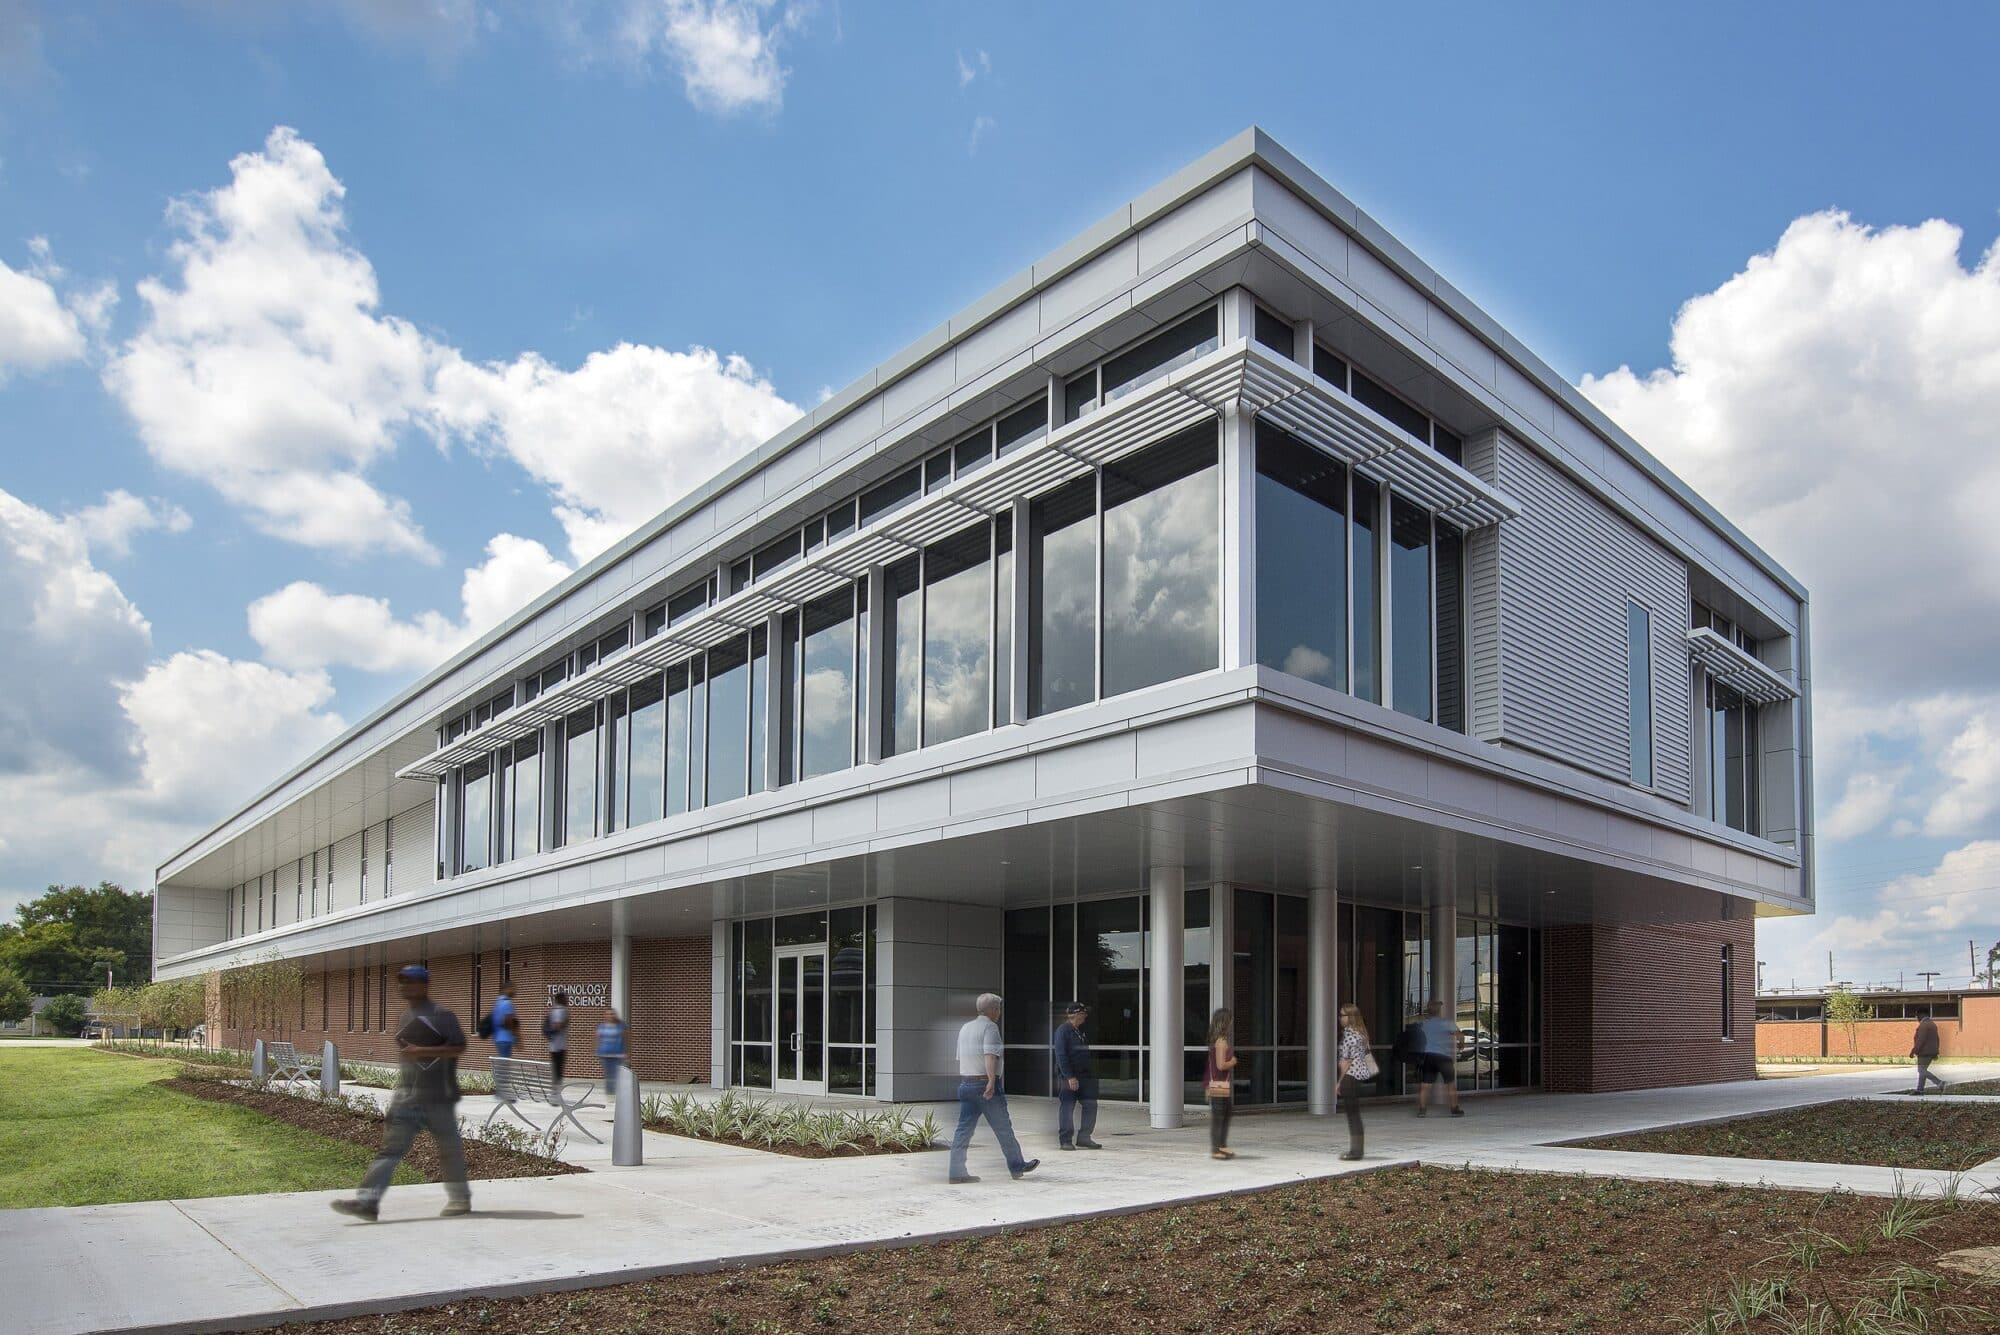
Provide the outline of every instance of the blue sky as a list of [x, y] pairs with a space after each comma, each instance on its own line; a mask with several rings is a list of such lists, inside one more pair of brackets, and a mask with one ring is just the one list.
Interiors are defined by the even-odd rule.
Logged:
[[[1815, 589], [1824, 912], [1764, 933], [1774, 979], [1822, 977], [1829, 947], [1844, 978], [1962, 967], [1966, 939], [2000, 940], [2000, 789], [1999, 556], [1981, 505], [2000, 504], [1989, 423], [2000, 420], [2000, 268], [1991, 264], [2000, 164], [1987, 87], [2000, 21], [1986, 6], [1939, 7], [1893, 25], [1862, 6], [1315, 6], [795, 5], [699, 0], [318, 0], [278, 12], [241, 0], [125, 6], [0, 2], [0, 506], [0, 686], [21, 703], [0, 721], [0, 905], [53, 879], [141, 878], [159, 857], [469, 634], [692, 481], [1114, 207], [1249, 123], [1262, 124], [1604, 404]], [[268, 721], [246, 735], [215, 716], [246, 700]]]

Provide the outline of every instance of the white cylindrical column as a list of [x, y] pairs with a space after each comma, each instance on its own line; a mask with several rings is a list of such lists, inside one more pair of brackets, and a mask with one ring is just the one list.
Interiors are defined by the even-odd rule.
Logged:
[[630, 1028], [633, 1021], [631, 1013], [631, 938], [628, 923], [628, 915], [623, 904], [614, 904], [611, 954], [610, 1004]]
[[1314, 886], [1309, 899], [1308, 945], [1308, 1092], [1310, 1113], [1330, 1116], [1335, 1110], [1338, 1080], [1338, 934], [1337, 893], [1332, 885]]
[[1183, 1086], [1185, 1011], [1184, 957], [1185, 871], [1181, 866], [1152, 868], [1149, 873], [1151, 950], [1148, 965], [1150, 972], [1149, 1016], [1150, 1124], [1159, 1129], [1180, 1127], [1183, 1120], [1184, 1096]]

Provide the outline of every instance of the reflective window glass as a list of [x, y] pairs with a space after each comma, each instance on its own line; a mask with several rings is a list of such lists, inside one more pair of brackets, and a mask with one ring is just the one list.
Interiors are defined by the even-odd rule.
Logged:
[[1256, 341], [1287, 358], [1294, 357], [1294, 332], [1291, 324], [1259, 305], [1255, 308], [1254, 325], [1254, 336]]
[[995, 548], [994, 665], [994, 721], [997, 726], [1012, 721], [1011, 704], [1013, 653], [1014, 585], [1012, 542], [1013, 524], [1011, 517], [1004, 517], [996, 523]]
[[1437, 723], [1451, 730], [1465, 733], [1464, 602], [1464, 538], [1459, 531], [1441, 520], [1435, 523]]
[[810, 603], [805, 610], [801, 694], [801, 776], [807, 778], [844, 769], [854, 764], [853, 745], [856, 694], [855, 683], [855, 623], [852, 592], [841, 591]]
[[466, 767], [462, 793], [463, 811], [463, 839], [461, 847], [461, 870], [468, 871], [484, 868], [490, 862], [491, 830], [492, 782], [489, 761], [482, 759]]
[[864, 493], [860, 498], [860, 523], [864, 526], [885, 515], [901, 508], [919, 495], [922, 489], [922, 468], [914, 465]]
[[1391, 505], [1390, 548], [1392, 702], [1396, 711], [1427, 722], [1432, 716], [1431, 640], [1433, 629], [1430, 516], [1427, 511], [1395, 496]]
[[750, 689], [749, 789], [752, 793], [765, 791], [768, 786], [768, 763], [769, 743], [767, 725], [769, 677], [768, 631], [760, 626], [751, 636]]
[[749, 670], [746, 638], [711, 651], [708, 656], [709, 718], [707, 733], [707, 802], [712, 804], [743, 797], [747, 791], [748, 760]]
[[1380, 561], [1375, 529], [1379, 521], [1380, 490], [1373, 481], [1356, 474], [1351, 478], [1351, 560], [1352, 598], [1350, 631], [1353, 649], [1353, 693], [1360, 698], [1379, 703], [1382, 699], [1380, 672]]
[[1220, 581], [1218, 429], [1212, 421], [1104, 468], [1103, 643], [1103, 694], [1110, 696], [1215, 668], [1219, 660], [1219, 585]]
[[1029, 566], [1030, 590], [1030, 713], [1038, 716], [1096, 699], [1096, 479], [1086, 476], [1036, 500], [1031, 507]]
[[570, 716], [566, 728], [567, 739], [564, 758], [564, 843], [572, 844], [591, 838], [595, 833], [596, 806], [598, 783], [596, 710], [590, 707]]
[[690, 811], [688, 780], [690, 755], [691, 687], [687, 665], [670, 668], [666, 674], [667, 709], [666, 716], [666, 813], [671, 815]]
[[1430, 444], [1430, 420], [1428, 414], [1417, 408], [1357, 367], [1351, 373], [1352, 394], [1356, 400], [1423, 444]]
[[907, 754], [921, 745], [922, 623], [919, 558], [913, 556], [890, 567], [885, 573], [884, 633], [892, 666], [881, 686], [884, 709], [883, 754]]
[[1219, 345], [1219, 309], [1210, 306], [1102, 364], [1103, 398], [1108, 403], [1216, 349]]
[[689, 737], [688, 800], [690, 809], [699, 809], [707, 804], [706, 766], [708, 709], [707, 704], [708, 685], [702, 660], [697, 659], [689, 665]]
[[528, 738], [516, 743], [510, 788], [512, 808], [512, 856], [519, 857], [540, 852], [540, 812], [541, 762], [538, 739]]
[[923, 743], [928, 746], [987, 729], [991, 715], [991, 526], [982, 524], [927, 548], [924, 560], [923, 679]]
[[664, 812], [665, 722], [666, 709], [661, 678], [656, 676], [633, 687], [630, 698], [629, 749], [629, 790], [626, 820], [629, 825], [639, 825], [660, 819]]
[[1048, 429], [1048, 409], [1046, 396], [1039, 396], [1031, 402], [1000, 418], [995, 427], [995, 441], [997, 453], [1003, 455], [1024, 444], [1045, 435]]
[[1631, 782], [1648, 787], [1653, 781], [1652, 732], [1652, 697], [1650, 635], [1650, 617], [1647, 610], [1635, 603], [1628, 603], [1628, 727]]
[[1342, 463], [1261, 422], [1257, 430], [1256, 603], [1258, 662], [1333, 689], [1345, 690], [1347, 679], [1347, 534], [1346, 530], [1347, 470]]

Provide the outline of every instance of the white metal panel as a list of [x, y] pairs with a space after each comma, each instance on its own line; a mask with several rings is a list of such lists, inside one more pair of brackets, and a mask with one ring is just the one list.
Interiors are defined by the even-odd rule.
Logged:
[[393, 897], [416, 893], [434, 884], [436, 864], [434, 803], [428, 801], [398, 814], [390, 822], [389, 838], [391, 861], [388, 885]]
[[333, 850], [333, 872], [332, 885], [326, 896], [329, 909], [336, 912], [359, 904], [362, 835], [358, 831], [335, 843]]

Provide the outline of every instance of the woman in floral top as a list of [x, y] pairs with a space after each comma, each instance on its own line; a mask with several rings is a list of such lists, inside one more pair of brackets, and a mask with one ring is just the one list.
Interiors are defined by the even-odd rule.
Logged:
[[1350, 1148], [1341, 1158], [1347, 1160], [1360, 1160], [1363, 1154], [1363, 1128], [1360, 1109], [1360, 1081], [1376, 1079], [1379, 1069], [1373, 1056], [1366, 1024], [1357, 1006], [1349, 1002], [1340, 1008], [1341, 1033], [1338, 1048], [1339, 1096], [1345, 1110], [1350, 1136]]

